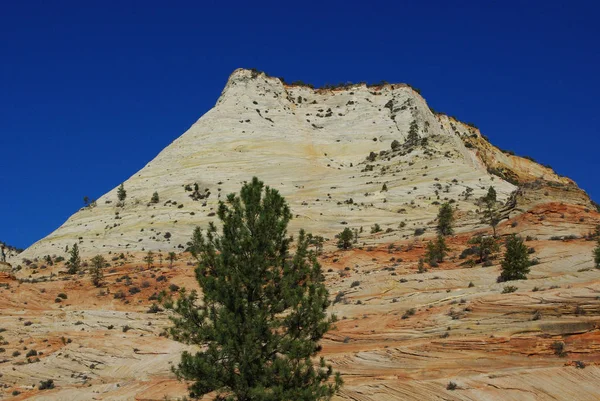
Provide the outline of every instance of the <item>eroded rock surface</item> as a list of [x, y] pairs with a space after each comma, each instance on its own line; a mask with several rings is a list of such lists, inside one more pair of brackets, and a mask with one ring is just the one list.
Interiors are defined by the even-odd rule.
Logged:
[[[385, 230], [405, 223], [404, 229], [396, 231], [396, 238], [405, 238], [417, 228], [430, 226], [437, 212], [437, 202], [451, 199], [465, 216], [459, 230], [478, 228], [479, 218], [469, 219], [477, 208], [476, 202], [492, 184], [504, 203], [521, 183], [537, 188], [535, 203], [555, 199], [592, 207], [588, 198], [570, 179], [557, 176], [552, 170], [526, 159], [504, 153], [493, 146], [475, 129], [444, 115], [433, 113], [421, 96], [410, 87], [402, 84], [371, 87], [360, 85], [331, 90], [320, 90], [283, 84], [279, 79], [242, 69], [233, 73], [215, 107], [124, 184], [128, 197], [120, 207], [116, 188], [98, 199], [95, 205], [81, 209], [56, 231], [27, 249], [20, 257], [29, 258], [60, 253], [77, 241], [83, 255], [130, 250], [183, 250], [194, 226], [213, 220], [218, 200], [239, 189], [243, 182], [256, 176], [282, 193], [292, 206], [296, 217], [291, 226], [331, 236], [345, 227], [356, 228], [377, 223]], [[411, 124], [418, 138], [410, 141]], [[160, 196], [157, 203], [150, 202], [155, 191]], [[393, 141], [399, 142], [395, 149], [390, 148]], [[522, 211], [531, 205], [520, 204]]]
[[[593, 268], [591, 236], [600, 219], [589, 198], [575, 183], [530, 160], [510, 155], [492, 146], [477, 130], [448, 117], [432, 113], [421, 96], [407, 85], [360, 86], [325, 91], [285, 85], [279, 80], [244, 69], [233, 73], [216, 107], [124, 184], [128, 194], [123, 207], [118, 205], [116, 188], [98, 200], [96, 206], [80, 210], [55, 232], [11, 260], [13, 267], [0, 273], [0, 398], [58, 400], [177, 400], [187, 392], [170, 370], [186, 347], [165, 336], [169, 315], [156, 306], [158, 292], [172, 293], [180, 287], [195, 288], [192, 256], [182, 251], [195, 225], [206, 226], [214, 217], [217, 201], [255, 175], [282, 192], [290, 203], [294, 217], [290, 234], [302, 227], [326, 238], [324, 252], [320, 257], [333, 303], [330, 309], [340, 320], [323, 341], [323, 353], [342, 374], [346, 384], [335, 400], [597, 400], [600, 393], [600, 272]], [[516, 232], [524, 237], [536, 264], [526, 280], [497, 284], [501, 254], [496, 255], [486, 267], [464, 252], [472, 235], [492, 232], [482, 221], [480, 198], [491, 184], [497, 189], [502, 219], [497, 229], [500, 238]], [[419, 274], [417, 261], [424, 256], [426, 242], [434, 237], [435, 218], [440, 202], [451, 201], [456, 210], [456, 234], [448, 238], [450, 253], [446, 261]], [[102, 288], [92, 286], [88, 272], [73, 276], [65, 274], [65, 247], [78, 241], [85, 259], [100, 252], [110, 262]], [[346, 227], [358, 230], [358, 240], [349, 251], [338, 250], [334, 235]], [[153, 267], [142, 261], [146, 250], [155, 250]], [[55, 388], [40, 391], [38, 383], [52, 378]], [[165, 254], [177, 250], [179, 259], [170, 267]], [[418, 142], [408, 136], [416, 123]], [[154, 191], [159, 192], [159, 203], [149, 203]], [[423, 235], [415, 235], [416, 228], [425, 228]], [[371, 232], [376, 223], [383, 230]]]

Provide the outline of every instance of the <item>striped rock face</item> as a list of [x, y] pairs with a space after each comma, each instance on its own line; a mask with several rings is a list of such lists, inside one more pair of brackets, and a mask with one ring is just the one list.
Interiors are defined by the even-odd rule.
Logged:
[[[417, 228], [430, 228], [440, 202], [452, 201], [458, 210], [458, 231], [473, 229], [480, 224], [476, 202], [493, 184], [502, 203], [518, 188], [514, 184], [535, 181], [555, 185], [564, 201], [562, 188], [570, 189], [567, 199], [579, 204], [589, 204], [589, 199], [572, 181], [558, 176], [551, 170], [529, 160], [505, 154], [494, 147], [474, 128], [441, 114], [434, 114], [416, 91], [405, 84], [368, 87], [364, 84], [329, 90], [315, 90], [308, 87], [284, 85], [281, 80], [248, 70], [239, 69], [232, 74], [214, 108], [201, 117], [192, 127], [124, 183], [127, 197], [120, 205], [116, 188], [99, 198], [95, 205], [79, 210], [55, 231], [26, 250], [19, 258], [33, 258], [48, 255], [65, 255], [65, 249], [77, 242], [84, 257], [98, 253], [149, 250], [166, 252], [183, 250], [195, 226], [205, 226], [212, 221], [219, 201], [255, 175], [287, 197], [295, 217], [291, 226], [293, 233], [301, 227], [316, 234], [331, 237], [346, 227], [367, 229], [377, 223], [394, 238], [406, 238]], [[150, 201], [155, 191], [159, 202]], [[409, 141], [411, 126], [415, 140]]]
[[[215, 107], [124, 184], [126, 199], [119, 203], [118, 184], [93, 205], [80, 210], [54, 232], [19, 255], [10, 255], [11, 265], [0, 270], [0, 399], [89, 400], [174, 400], [186, 397], [186, 384], [177, 380], [170, 367], [178, 365], [182, 351], [195, 349], [166, 337], [170, 315], [159, 307], [158, 293], [174, 294], [180, 288], [199, 289], [193, 268], [198, 262], [184, 250], [194, 228], [216, 221], [217, 203], [255, 175], [286, 197], [294, 216], [289, 229], [291, 234], [302, 228], [325, 238], [323, 252], [319, 258], [332, 303], [328, 310], [340, 319], [321, 341], [323, 355], [346, 382], [334, 401], [515, 400], [597, 400], [600, 393], [600, 282], [592, 258], [592, 233], [600, 222], [600, 215], [586, 194], [574, 182], [529, 159], [514, 156], [493, 146], [477, 129], [430, 110], [422, 97], [408, 85], [356, 86], [324, 90], [285, 85], [279, 80], [251, 70], [234, 71]], [[496, 229], [500, 243], [509, 233], [523, 236], [531, 259], [535, 260], [527, 279], [498, 284], [503, 249], [483, 263], [470, 241], [476, 234], [492, 232], [482, 219], [480, 199], [491, 185], [496, 189], [501, 220]], [[438, 266], [420, 265], [429, 241], [435, 237], [436, 216], [443, 201], [455, 207], [455, 235], [447, 236], [448, 255]], [[94, 286], [84, 263], [97, 253], [107, 260], [102, 287]], [[66, 274], [65, 249], [78, 242], [84, 261], [80, 274]], [[338, 250], [334, 236], [348, 226], [359, 236], [352, 249]], [[53, 379], [54, 389], [40, 389], [40, 382]]]

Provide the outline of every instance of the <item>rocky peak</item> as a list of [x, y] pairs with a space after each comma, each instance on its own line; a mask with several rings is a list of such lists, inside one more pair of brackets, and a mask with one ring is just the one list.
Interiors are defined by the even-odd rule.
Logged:
[[[116, 187], [98, 199], [96, 205], [81, 209], [57, 230], [25, 251], [23, 258], [62, 252], [68, 246], [78, 241], [83, 256], [108, 251], [142, 250], [168, 251], [184, 249], [194, 227], [214, 221], [217, 204], [227, 193], [238, 191], [242, 182], [256, 176], [280, 191], [289, 200], [294, 216], [292, 232], [301, 227], [330, 238], [346, 227], [367, 229], [376, 223], [398, 238], [407, 238], [418, 228], [431, 228], [440, 202], [453, 202], [460, 212], [462, 229], [469, 230], [480, 226], [476, 201], [491, 185], [496, 188], [500, 200], [506, 201], [522, 183], [540, 181], [564, 188], [566, 201], [589, 205], [589, 200], [573, 182], [534, 162], [504, 153], [492, 145], [473, 127], [432, 111], [419, 93], [406, 84], [386, 84], [375, 86], [361, 84], [315, 89], [306, 85], [288, 84], [255, 70], [239, 69], [232, 73], [217, 103], [186, 132], [124, 183], [127, 193], [127, 200], [119, 206]], [[154, 192], [159, 194], [159, 202], [150, 202]]]

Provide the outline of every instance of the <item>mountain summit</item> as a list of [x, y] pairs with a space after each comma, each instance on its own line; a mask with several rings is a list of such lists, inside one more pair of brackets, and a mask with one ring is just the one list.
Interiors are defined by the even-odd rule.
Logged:
[[533, 161], [496, 148], [475, 128], [446, 115], [433, 112], [419, 92], [406, 84], [354, 85], [316, 89], [306, 85], [290, 84], [255, 70], [239, 69], [232, 73], [217, 103], [187, 131], [123, 184], [125, 199], [120, 201], [117, 187], [74, 214], [58, 229], [23, 252], [18, 258], [32, 258], [61, 253], [77, 242], [83, 255], [89, 256], [97, 253], [150, 250], [167, 252], [184, 250], [193, 228], [214, 220], [218, 202], [240, 187], [241, 183], [255, 176], [282, 193], [289, 200], [293, 213], [292, 232], [302, 227], [313, 233], [331, 237], [346, 227], [367, 229], [376, 223], [386, 232], [385, 241], [412, 236], [416, 229], [431, 230], [440, 202], [452, 202], [458, 211], [458, 232], [481, 228], [477, 202], [492, 185], [505, 205], [502, 215], [506, 218], [552, 200], [592, 207], [590, 199], [574, 182]]

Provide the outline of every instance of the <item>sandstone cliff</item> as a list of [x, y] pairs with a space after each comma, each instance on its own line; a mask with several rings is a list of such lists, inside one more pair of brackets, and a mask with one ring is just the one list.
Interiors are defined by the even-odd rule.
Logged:
[[[128, 197], [120, 206], [116, 188], [99, 198], [96, 204], [79, 210], [58, 229], [26, 250], [20, 257], [30, 258], [63, 253], [66, 247], [78, 242], [84, 256], [111, 251], [182, 251], [195, 225], [203, 226], [213, 219], [218, 201], [255, 175], [282, 193], [289, 201], [295, 216], [291, 231], [301, 228], [330, 237], [345, 227], [357, 228], [378, 224], [394, 238], [406, 238], [417, 228], [430, 227], [440, 201], [453, 201], [462, 215], [459, 231], [480, 227], [476, 202], [492, 184], [497, 191], [501, 202], [506, 202], [519, 185], [538, 182], [542, 199], [548, 185], [555, 189], [545, 197], [590, 206], [589, 198], [573, 182], [532, 161], [504, 153], [492, 145], [475, 129], [444, 115], [433, 113], [419, 93], [405, 84], [387, 84], [379, 86], [351, 85], [336, 89], [318, 89], [284, 84], [281, 80], [252, 70], [239, 69], [232, 74], [214, 108], [201, 117], [191, 128], [124, 183]], [[150, 202], [154, 191], [160, 196], [157, 203]], [[525, 210], [532, 205], [524, 204], [520, 209]]]

